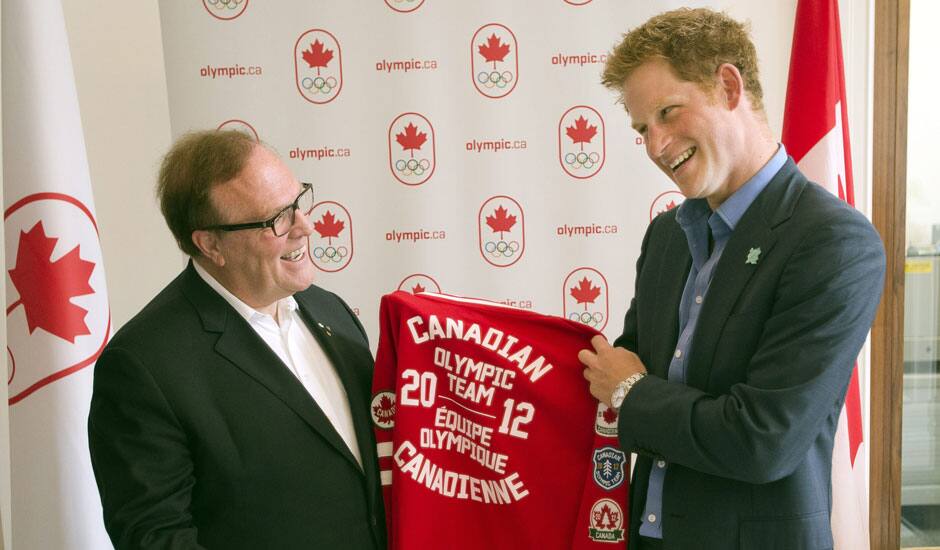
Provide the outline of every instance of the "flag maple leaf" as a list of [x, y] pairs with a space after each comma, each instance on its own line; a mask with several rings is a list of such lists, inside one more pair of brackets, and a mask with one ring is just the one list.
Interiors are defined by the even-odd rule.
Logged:
[[603, 419], [606, 423], [611, 424], [616, 422], [618, 414], [617, 411], [610, 407], [609, 407], [604, 410], [603, 415]]
[[327, 238], [329, 244], [332, 244], [331, 238], [338, 237], [344, 228], [345, 224], [342, 220], [336, 220], [334, 214], [328, 210], [322, 215], [321, 220], [314, 222], [314, 228], [319, 234], [321, 238]]
[[500, 233], [500, 238], [502, 240], [504, 232], [509, 232], [516, 222], [516, 218], [515, 215], [508, 215], [508, 210], [501, 206], [499, 206], [494, 212], [495, 215], [490, 215], [485, 218], [487, 225], [491, 228], [494, 233], [496, 232]]
[[396, 140], [402, 147], [406, 151], [410, 150], [412, 159], [414, 156], [414, 152], [416, 149], [420, 149], [427, 139], [427, 134], [424, 132], [417, 132], [417, 127], [412, 123], [410, 123], [405, 127], [404, 132], [396, 134]]
[[494, 70], [496, 67], [496, 62], [502, 62], [510, 50], [509, 45], [501, 43], [501, 40], [493, 33], [487, 40], [486, 44], [478, 45], [478, 51], [484, 58], [488, 62], [492, 62]]
[[321, 68], [326, 68], [328, 64], [333, 58], [333, 51], [325, 48], [323, 43], [316, 39], [307, 50], [302, 52], [302, 57], [309, 67], [317, 69], [317, 74], [319, 77]]
[[421, 283], [417, 283], [412, 289], [413, 294], [417, 294], [426, 291], [426, 288], [421, 285], [419, 284]]
[[597, 133], [597, 125], [589, 125], [587, 120], [583, 115], [575, 120], [575, 124], [566, 128], [566, 134], [571, 138], [573, 143], [580, 144], [582, 152], [585, 143], [589, 143]]
[[585, 304], [585, 310], [587, 310], [587, 303], [594, 303], [601, 291], [600, 287], [595, 287], [587, 277], [583, 277], [577, 286], [570, 289], [571, 296], [575, 298], [579, 304], [581, 303]]
[[389, 424], [393, 421], [395, 410], [395, 404], [387, 395], [383, 395], [380, 399], [378, 404], [372, 407], [374, 415], [373, 416], [377, 423]]
[[71, 298], [95, 293], [88, 282], [96, 264], [80, 258], [80, 246], [76, 246], [66, 254], [53, 262], [51, 257], [58, 239], [46, 235], [43, 225], [41, 220], [27, 232], [21, 232], [17, 251], [16, 266], [8, 272], [12, 282], [19, 293], [19, 299], [8, 307], [7, 314], [20, 304], [24, 306], [29, 333], [41, 328], [54, 335], [74, 343], [77, 336], [91, 334], [84, 319], [88, 311], [70, 302]]

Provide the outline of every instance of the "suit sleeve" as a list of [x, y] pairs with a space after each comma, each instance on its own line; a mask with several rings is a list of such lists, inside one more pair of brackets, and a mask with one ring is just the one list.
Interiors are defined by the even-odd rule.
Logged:
[[116, 549], [157, 549], [188, 550], [201, 549], [190, 510], [194, 468], [185, 434], [158, 386], [150, 373], [138, 359], [128, 352], [119, 348], [110, 348], [100, 357], [95, 368], [94, 388], [89, 419], [89, 439], [92, 463], [102, 501], [106, 528]]
[[620, 439], [624, 449], [647, 449], [675, 463], [713, 475], [754, 483], [768, 483], [785, 477], [796, 469], [834, 414], [838, 416], [858, 352], [870, 328], [882, 289], [885, 263], [883, 247], [875, 230], [858, 214], [842, 208], [835, 216], [809, 231], [783, 267], [769, 315], [738, 321], [762, 324], [758, 343], [746, 366], [745, 380], [719, 396], [650, 376], [637, 383], [621, 407]]
[[642, 270], [646, 256], [648, 244], [654, 227], [660, 218], [656, 217], [649, 225], [643, 239], [641, 247], [641, 252], [636, 264], [636, 279], [634, 296], [631, 300], [630, 305], [625, 315], [623, 333], [614, 341], [613, 345], [625, 348], [635, 353], [638, 353], [637, 341], [638, 339], [638, 326], [636, 306], [636, 296], [639, 291], [639, 274]]

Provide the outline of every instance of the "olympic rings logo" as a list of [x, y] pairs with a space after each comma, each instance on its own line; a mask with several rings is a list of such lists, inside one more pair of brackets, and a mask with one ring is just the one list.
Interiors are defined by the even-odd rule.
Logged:
[[518, 241], [505, 241], [501, 240], [497, 242], [491, 241], [487, 241], [484, 246], [487, 253], [496, 258], [504, 257], [509, 258], [518, 252], [520, 245]]
[[304, 88], [314, 94], [321, 93], [325, 95], [330, 93], [336, 86], [338, 81], [333, 77], [326, 78], [320, 77], [313, 78], [305, 77], [301, 83]]
[[596, 151], [589, 154], [584, 152], [578, 153], [567, 153], [564, 158], [564, 162], [571, 168], [575, 170], [583, 168], [590, 170], [599, 162], [600, 156]]
[[491, 89], [495, 87], [503, 89], [512, 82], [514, 76], [512, 72], [508, 71], [504, 71], [501, 73], [498, 71], [493, 71], [489, 72], [483, 71], [477, 74], [477, 81], [485, 87]]
[[585, 311], [580, 313], [573, 312], [568, 315], [569, 320], [580, 322], [587, 325], [595, 327], [601, 326], [604, 321], [604, 315], [599, 312], [593, 312], [593, 313]]
[[207, 0], [207, 3], [216, 9], [221, 10], [227, 9], [234, 10], [238, 8], [245, 0]]
[[395, 162], [395, 169], [404, 176], [410, 176], [414, 175], [419, 176], [423, 175], [430, 167], [430, 161], [427, 159], [408, 159], [407, 161], [403, 159], [400, 159]]
[[313, 249], [313, 256], [322, 263], [327, 264], [331, 262], [336, 263], [341, 263], [348, 254], [348, 249], [344, 246], [335, 247], [331, 246], [324, 247], [318, 246]]

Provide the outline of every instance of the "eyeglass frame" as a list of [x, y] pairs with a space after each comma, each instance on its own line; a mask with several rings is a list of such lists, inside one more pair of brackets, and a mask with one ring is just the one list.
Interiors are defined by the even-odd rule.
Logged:
[[[274, 226], [277, 219], [283, 214], [294, 215], [294, 212], [299, 209], [299, 202], [304, 193], [311, 192], [311, 204], [314, 200], [313, 193], [313, 183], [301, 182], [303, 188], [291, 204], [289, 204], [280, 210], [273, 216], [267, 220], [234, 224], [222, 224], [205, 227], [202, 230], [216, 230], [228, 232], [238, 231], [248, 229], [256, 229], [270, 228], [276, 237], [280, 237], [287, 234], [289, 231], [279, 235], [276, 231]], [[292, 220], [291, 227], [296, 221], [296, 217]]]

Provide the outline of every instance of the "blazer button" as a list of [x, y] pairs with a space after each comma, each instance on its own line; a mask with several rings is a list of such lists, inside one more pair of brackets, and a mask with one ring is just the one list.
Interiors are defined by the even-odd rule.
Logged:
[[376, 527], [378, 522], [377, 523], [377, 519], [374, 515], [370, 517], [371, 526]]

